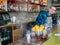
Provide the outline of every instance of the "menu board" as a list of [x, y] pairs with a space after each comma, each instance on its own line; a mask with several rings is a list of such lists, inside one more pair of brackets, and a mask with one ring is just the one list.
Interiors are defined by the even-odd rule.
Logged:
[[0, 0], [0, 11], [7, 11], [7, 0]]

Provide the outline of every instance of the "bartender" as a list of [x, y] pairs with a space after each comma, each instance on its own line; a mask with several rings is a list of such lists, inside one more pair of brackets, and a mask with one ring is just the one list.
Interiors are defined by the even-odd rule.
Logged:
[[[36, 32], [36, 35], [40, 36], [41, 35], [42, 35], [42, 39], [45, 40], [49, 39], [48, 38], [47, 36], [50, 31], [52, 28], [52, 23], [51, 25], [52, 21], [52, 20], [51, 16], [56, 13], [56, 8], [52, 6], [53, 7], [50, 7], [48, 11], [40, 11], [40, 12], [37, 18], [36, 19], [36, 20], [32, 29], [33, 32]], [[40, 37], [40, 39], [41, 39], [41, 38]]]
[[43, 25], [48, 21], [46, 21], [48, 16], [52, 16], [51, 15], [56, 13], [56, 8], [53, 6], [51, 6], [48, 11], [40, 11], [40, 12], [37, 18], [36, 19], [35, 23], [33, 24], [36, 25], [40, 25], [38, 26]]

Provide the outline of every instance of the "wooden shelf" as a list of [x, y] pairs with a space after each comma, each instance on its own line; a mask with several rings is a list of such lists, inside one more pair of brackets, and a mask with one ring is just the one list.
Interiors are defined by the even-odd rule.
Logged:
[[33, 11], [35, 12], [31, 11], [32, 12], [28, 11], [28, 13], [39, 13], [41, 11]]
[[15, 12], [16, 13], [21, 11], [8, 11], [10, 14], [10, 12], [13, 13]]
[[[40, 3], [37, 3], [33, 2], [35, 3], [27, 1], [23, 1], [19, 2], [17, 1], [14, 3], [26, 3], [34, 5], [40, 5]], [[11, 2], [12, 2], [12, 1], [11, 0]]]
[[[8, 2], [11, 2], [19, 5], [18, 8], [19, 8], [19, 11], [8, 11], [8, 12], [30, 12], [29, 10], [33, 9], [33, 10], [35, 10], [34, 6], [36, 6], [38, 10], [39, 9], [38, 12], [40, 12], [39, 10], [41, 9], [37, 7], [40, 6], [44, 7], [47, 6], [47, 5], [44, 4], [47, 4], [47, 0], [39, 0], [39, 2], [36, 3], [35, 1], [34, 2], [31, 2], [27, 0], [28, 1], [24, 0], [22, 1], [22, 0], [15, 0], [14, 2], [13, 0], [8, 0]], [[36, 13], [37, 11], [31, 11], [31, 13], [34, 12]], [[29, 5], [32, 5], [30, 8], [32, 9], [29, 9]], [[20, 4], [23, 4], [22, 6]], [[41, 3], [42, 2], [42, 4]], [[25, 7], [25, 6], [27, 6]], [[26, 4], [26, 5], [25, 4]], [[25, 5], [25, 6], [24, 5]], [[21, 8], [21, 9], [20, 8]], [[27, 9], [26, 8], [27, 8]], [[25, 10], [26, 9], [26, 10]]]
[[[43, 7], [47, 6], [47, 0], [38, 0], [36, 4], [36, 0], [32, 2], [33, 1], [26, 0], [28, 1], [24, 0], [23, 1], [21, 0], [14, 0], [16, 1], [12, 0], [8, 0], [8, 2], [11, 2], [19, 5], [20, 4], [27, 4], [27, 5], [27, 9], [29, 4], [30, 5], [35, 6], [33, 5], [38, 6], [43, 6]], [[9, 11], [12, 12], [20, 12], [21, 10], [20, 9], [20, 5], [19, 7], [19, 11]], [[22, 6], [23, 11], [22, 9], [23, 13], [25, 11], [24, 8], [25, 6]], [[28, 12], [28, 8], [27, 11], [25, 12]], [[25, 9], [26, 9], [26, 8], [25, 8]]]
[[9, 26], [15, 26], [17, 24], [6, 24], [2, 26], [0, 26], [0, 28], [3, 28]]
[[28, 4], [35, 5], [41, 5], [37, 3], [27, 2]]

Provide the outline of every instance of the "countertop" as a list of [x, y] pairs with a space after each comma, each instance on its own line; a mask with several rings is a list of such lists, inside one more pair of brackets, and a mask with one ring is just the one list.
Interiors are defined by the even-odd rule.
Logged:
[[51, 39], [50, 39], [43, 43], [43, 45], [60, 45], [60, 36], [55, 36], [55, 34], [58, 34], [58, 30], [54, 30], [56, 31], [53, 31]]
[[[54, 36], [54, 34], [58, 32], [56, 29], [58, 29], [54, 26], [52, 30], [53, 30], [52, 35], [52, 37], [46, 41], [44, 42], [41, 41], [39, 44], [39, 45], [43, 44], [41, 45], [56, 45], [54, 44], [60, 45], [60, 44], [56, 44], [59, 43], [60, 43], [60, 42], [59, 38]], [[24, 38], [22, 39], [18, 39], [17, 41], [7, 45], [31, 45], [29, 44], [25, 42], [27, 41], [23, 41], [24, 39]], [[35, 43], [36, 44], [33, 43], [30, 44], [33, 45], [37, 44]], [[21, 40], [22, 40], [22, 41], [21, 42]], [[25, 43], [22, 43], [23, 42]]]
[[25, 23], [34, 22], [36, 19], [36, 17], [32, 18], [22, 18], [16, 21], [16, 23], [7, 24], [0, 26], [0, 28], [6, 27], [9, 26], [15, 26], [17, 24], [21, 24]]
[[15, 26], [17, 24], [6, 24], [1, 26], [0, 27], [1, 28], [3, 28], [9, 26]]

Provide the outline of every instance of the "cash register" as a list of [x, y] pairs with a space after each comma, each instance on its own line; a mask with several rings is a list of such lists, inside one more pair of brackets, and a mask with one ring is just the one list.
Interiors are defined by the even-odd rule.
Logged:
[[8, 12], [0, 12], [0, 25], [2, 25], [6, 24], [11, 23], [10, 16]]
[[[12, 27], [10, 26], [6, 26], [8, 27], [0, 28], [0, 39], [1, 45], [7, 45], [7, 44], [12, 42]], [[10, 16], [8, 12], [0, 12], [0, 26], [3, 26], [7, 24], [11, 23]]]

